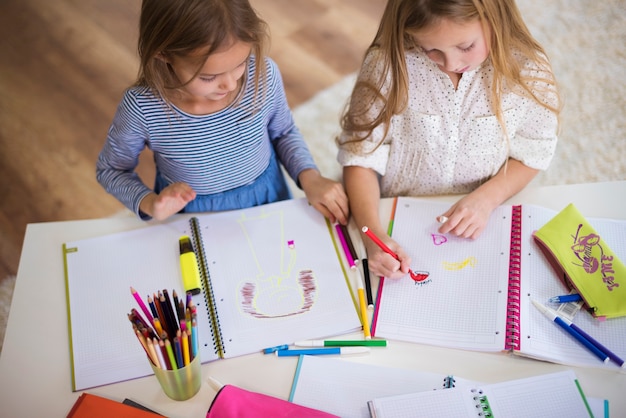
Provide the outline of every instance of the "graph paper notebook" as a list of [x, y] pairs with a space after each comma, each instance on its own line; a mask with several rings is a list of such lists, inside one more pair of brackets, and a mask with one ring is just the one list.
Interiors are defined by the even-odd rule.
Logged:
[[466, 386], [476, 383], [456, 376], [367, 364], [341, 359], [325, 358], [321, 356], [300, 356], [289, 400], [300, 405], [317, 408], [344, 418], [369, 418], [367, 402], [374, 398], [421, 391]]
[[368, 404], [372, 418], [406, 418], [418, 416], [425, 417], [435, 416], [448, 417], [525, 417], [558, 418], [562, 417], [579, 418], [594, 417], [573, 371], [566, 371], [474, 387], [459, 387], [446, 390], [428, 391], [375, 399]]
[[[413, 271], [423, 272], [424, 281], [414, 281], [408, 276], [397, 280], [381, 279], [377, 297], [377, 305], [372, 324], [372, 334], [378, 337], [477, 351], [507, 351], [552, 362], [580, 366], [620, 369], [614, 362], [604, 364], [532, 305], [531, 298], [556, 310], [559, 306], [548, 302], [548, 298], [568, 292], [533, 238], [532, 233], [551, 219], [558, 211], [531, 205], [501, 206], [494, 211], [487, 227], [478, 239], [472, 240], [439, 234], [435, 218], [449, 208], [449, 204], [402, 197], [396, 201], [392, 237], [411, 255]], [[614, 318], [601, 322], [583, 310], [573, 316], [573, 322], [622, 358], [626, 358], [626, 318]], [[590, 222], [623, 260], [626, 256], [626, 221], [589, 218]]]
[[160, 289], [181, 291], [182, 285], [179, 258], [179, 239], [182, 234], [192, 237], [201, 267], [203, 291], [192, 298], [198, 308], [198, 334], [202, 362], [252, 353], [268, 347], [304, 339], [321, 338], [354, 331], [361, 328], [356, 308], [330, 227], [324, 218], [302, 198], [242, 210], [198, 215], [190, 219], [184, 218], [131, 231], [66, 243], [64, 250], [74, 391], [153, 374], [151, 368], [126, 316], [130, 309], [139, 307], [130, 292], [130, 285], [145, 298]]

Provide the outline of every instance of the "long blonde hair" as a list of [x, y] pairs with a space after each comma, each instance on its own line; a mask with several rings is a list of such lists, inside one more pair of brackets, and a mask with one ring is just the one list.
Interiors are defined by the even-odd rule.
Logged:
[[[408, 77], [405, 56], [406, 51], [417, 47], [411, 34], [428, 28], [444, 19], [461, 22], [479, 19], [486, 33], [492, 33], [488, 41], [490, 48], [490, 59], [493, 66], [494, 76], [490, 92], [495, 114], [506, 135], [506, 131], [500, 97], [506, 89], [531, 99], [558, 115], [560, 111], [560, 101], [550, 64], [543, 48], [530, 33], [523, 20], [514, 0], [389, 0], [386, 7], [376, 35], [365, 55], [375, 50], [381, 51], [376, 55], [382, 62], [381, 76], [375, 81], [358, 80], [353, 89], [352, 100], [344, 111], [341, 122], [344, 133], [343, 143], [367, 139], [378, 125], [385, 125], [385, 138], [392, 117], [403, 112], [408, 102]], [[536, 63], [539, 70], [532, 75], [522, 75], [521, 63], [513, 56], [515, 52]], [[374, 103], [381, 103], [381, 109], [375, 116], [367, 115]]]
[[169, 104], [168, 93], [185, 85], [175, 75], [169, 65], [161, 57], [188, 57], [192, 52], [209, 47], [197, 63], [199, 72], [206, 59], [219, 48], [236, 40], [251, 44], [253, 53], [257, 63], [254, 76], [255, 90], [258, 94], [260, 82], [265, 76], [265, 67], [264, 60], [266, 45], [269, 39], [267, 25], [255, 12], [248, 0], [143, 0], [140, 18], [138, 48], [140, 63], [136, 86], [147, 86]]

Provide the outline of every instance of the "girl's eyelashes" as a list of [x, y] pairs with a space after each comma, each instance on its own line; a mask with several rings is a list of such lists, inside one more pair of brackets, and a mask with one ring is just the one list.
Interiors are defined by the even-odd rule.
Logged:
[[[217, 76], [213, 75], [214, 76], [199, 76], [198, 79], [204, 82], [205, 82], [209, 83], [214, 81], [215, 80]], [[248, 58], [245, 59], [247, 60], [245, 60], [239, 64], [236, 68], [238, 69], [243, 67], [247, 64], [248, 60]]]
[[[463, 52], [468, 52], [472, 50], [475, 46], [474, 42], [467, 47], [463, 48], [464, 47], [457, 47]], [[427, 50], [422, 47], [420, 47], [425, 54], [430, 54], [439, 50], [434, 49], [428, 50]]]

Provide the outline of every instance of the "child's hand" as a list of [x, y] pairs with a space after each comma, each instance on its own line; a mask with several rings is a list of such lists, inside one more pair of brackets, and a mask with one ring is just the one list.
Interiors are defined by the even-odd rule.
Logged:
[[305, 193], [309, 203], [333, 223], [338, 222], [344, 225], [348, 223], [349, 211], [348, 198], [341, 183], [323, 177], [317, 170], [309, 169], [300, 173], [299, 177], [299, 181]]
[[384, 251], [369, 238], [364, 236], [363, 239], [366, 247], [369, 271], [373, 275], [381, 276], [392, 279], [398, 279], [407, 275], [410, 268], [411, 260], [401, 247], [394, 241], [390, 237], [386, 235], [378, 235], [381, 240], [395, 253], [401, 261], [399, 261], [388, 253]]
[[160, 194], [151, 194], [145, 197], [140, 204], [140, 210], [149, 215], [156, 220], [164, 220], [172, 215], [177, 213], [187, 205], [187, 204], [196, 197], [196, 193], [187, 183], [178, 182], [170, 185], [163, 189]]
[[443, 222], [437, 232], [444, 234], [448, 232], [461, 237], [474, 239], [478, 238], [486, 227], [493, 209], [484, 203], [484, 200], [479, 198], [477, 194], [471, 193], [461, 199], [442, 215], [448, 219], [441, 219]]

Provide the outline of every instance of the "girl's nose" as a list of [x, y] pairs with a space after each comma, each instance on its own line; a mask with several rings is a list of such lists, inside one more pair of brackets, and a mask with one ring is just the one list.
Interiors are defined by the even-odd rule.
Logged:
[[237, 84], [237, 80], [233, 75], [229, 73], [225, 73], [221, 79], [221, 88], [222, 88], [228, 91], [232, 91], [236, 88]]

